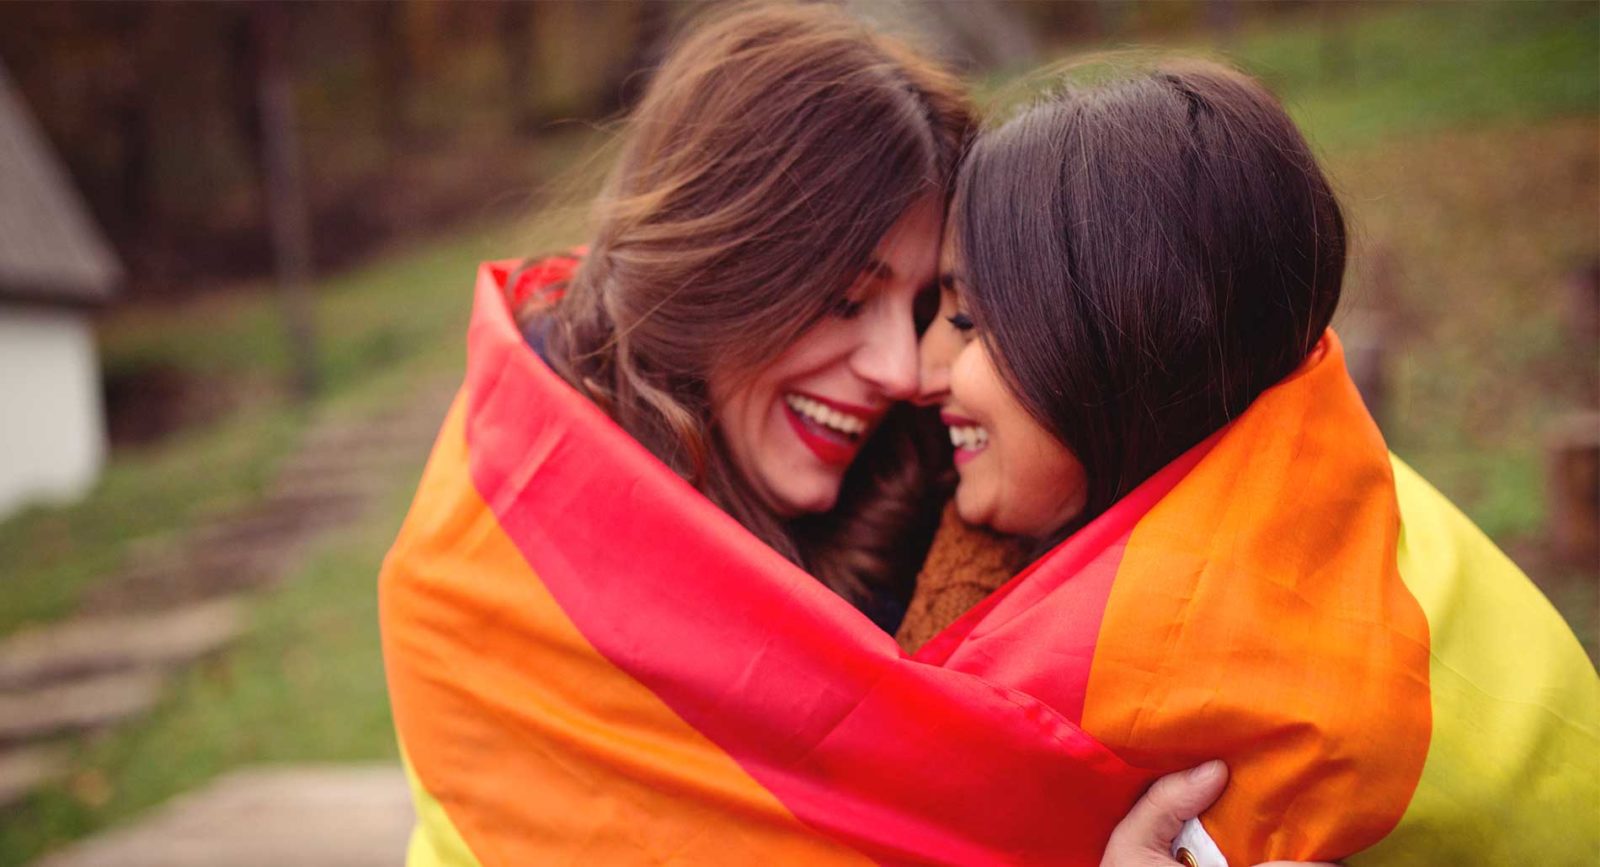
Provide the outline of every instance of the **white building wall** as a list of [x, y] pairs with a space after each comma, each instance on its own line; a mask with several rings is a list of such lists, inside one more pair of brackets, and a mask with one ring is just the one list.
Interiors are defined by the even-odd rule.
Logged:
[[96, 345], [88, 315], [69, 308], [22, 306], [0, 303], [0, 518], [32, 502], [71, 500], [84, 494], [95, 484], [107, 450]]

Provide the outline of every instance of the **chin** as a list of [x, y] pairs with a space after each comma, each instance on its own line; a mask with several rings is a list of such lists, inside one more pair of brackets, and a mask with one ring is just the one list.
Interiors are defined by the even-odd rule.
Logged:
[[820, 514], [831, 510], [837, 503], [839, 489], [837, 484], [825, 486], [809, 487], [785, 491], [779, 506], [779, 516], [786, 518], [797, 518], [805, 515]]
[[975, 526], [987, 526], [991, 517], [971, 493], [963, 497], [963, 489], [959, 485], [955, 494], [956, 512], [963, 522]]

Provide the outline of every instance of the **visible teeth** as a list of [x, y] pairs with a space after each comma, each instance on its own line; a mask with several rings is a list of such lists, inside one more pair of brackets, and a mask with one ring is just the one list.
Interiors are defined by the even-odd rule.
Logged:
[[821, 425], [851, 436], [858, 436], [866, 430], [867, 422], [862, 418], [835, 410], [815, 400], [798, 395], [787, 395], [785, 399], [787, 404], [796, 411]]
[[980, 426], [974, 425], [970, 426], [953, 426], [949, 428], [952, 445], [958, 448], [963, 448], [973, 450], [981, 449], [987, 445], [989, 436], [986, 429]]

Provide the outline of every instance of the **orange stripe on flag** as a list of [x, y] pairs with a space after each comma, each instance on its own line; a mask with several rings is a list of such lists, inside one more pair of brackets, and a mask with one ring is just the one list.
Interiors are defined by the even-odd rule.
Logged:
[[[773, 863], [865, 862], [863, 856], [809, 830], [722, 751], [679, 718], [654, 694], [602, 657], [580, 634], [503, 531], [469, 480], [464, 400], [457, 399], [431, 458], [416, 501], [380, 578], [385, 650], [397, 729], [416, 775], [484, 866], [505, 865], [638, 862]], [[528, 636], [540, 636], [537, 666], [526, 664]]]
[[1348, 380], [1337, 341], [1330, 334], [1322, 357], [1265, 394], [1223, 434], [1213, 449], [1133, 530], [1108, 602], [1092, 667], [1083, 719], [1084, 728], [1133, 763], [1170, 766], [1221, 757], [1234, 773], [1227, 792], [1203, 819], [1230, 859], [1335, 859], [1372, 845], [1392, 829], [1404, 813], [1421, 773], [1430, 735], [1428, 624], [1395, 567], [1399, 520], [1386, 448]]

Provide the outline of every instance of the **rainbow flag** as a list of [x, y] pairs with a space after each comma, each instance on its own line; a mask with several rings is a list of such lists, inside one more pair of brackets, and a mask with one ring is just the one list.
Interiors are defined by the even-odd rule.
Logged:
[[1389, 456], [1347, 378], [1335, 338], [1304, 369], [909, 658], [864, 616], [750, 536], [563, 383], [525, 345], [507, 310], [507, 264], [488, 264], [479, 273], [466, 376], [380, 582], [384, 641], [394, 714], [420, 817], [409, 858], [413, 866], [569, 863], [1098, 863], [1110, 831], [1155, 776], [1217, 756], [1230, 761], [1234, 782], [1202, 824], [1234, 865], [1269, 858], [1349, 858], [1350, 862], [1583, 863], [1598, 850], [1600, 679], [1557, 614], [1501, 554], [1425, 483]]

